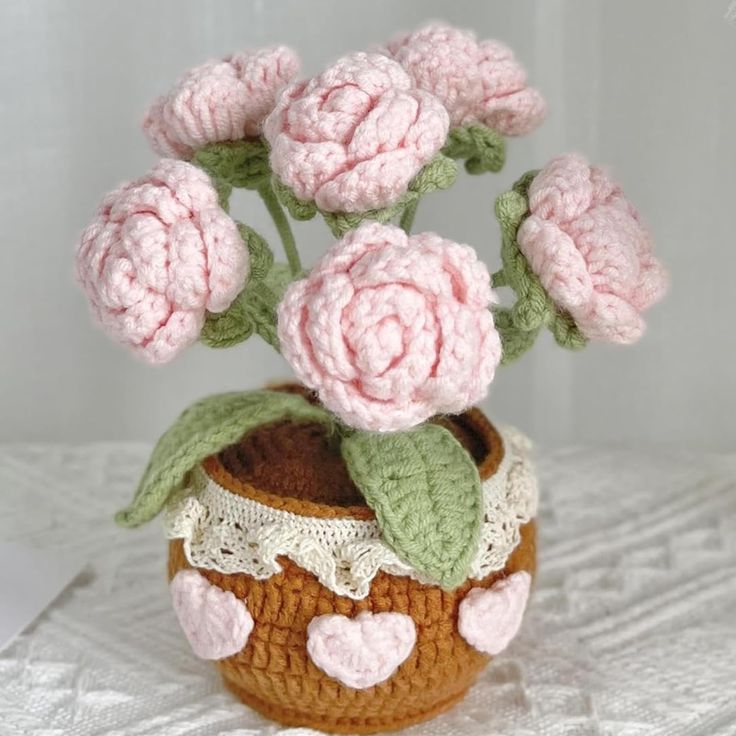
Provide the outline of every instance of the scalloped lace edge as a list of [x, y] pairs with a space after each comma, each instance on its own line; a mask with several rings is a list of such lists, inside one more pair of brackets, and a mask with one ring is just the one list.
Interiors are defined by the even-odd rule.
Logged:
[[[372, 580], [380, 571], [399, 576], [409, 576], [422, 583], [433, 584], [432, 580], [400, 559], [383, 540], [376, 521], [308, 517], [273, 508], [230, 492], [209, 478], [200, 467], [192, 475], [192, 483], [172, 499], [165, 512], [164, 526], [167, 539], [182, 539], [186, 558], [192, 566], [229, 574], [244, 573], [262, 581], [283, 570], [277, 559], [283, 556], [315, 575], [323, 585], [338, 595], [360, 600], [368, 595]], [[504, 457], [495, 474], [483, 482], [484, 513], [478, 550], [469, 577], [479, 580], [504, 567], [509, 556], [520, 541], [520, 527], [536, 516], [538, 499], [537, 479], [529, 456], [530, 442], [522, 433], [506, 427], [500, 432], [504, 445]]]

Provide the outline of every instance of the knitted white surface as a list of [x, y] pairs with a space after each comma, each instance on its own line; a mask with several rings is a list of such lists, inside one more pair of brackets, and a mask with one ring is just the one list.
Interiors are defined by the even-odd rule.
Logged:
[[[735, 736], [736, 722], [736, 453], [722, 456], [695, 450], [579, 446], [536, 453], [540, 481], [539, 568], [522, 630], [507, 650], [490, 663], [461, 705], [433, 721], [407, 729], [401, 736]], [[175, 618], [166, 577], [166, 551], [158, 522], [133, 530], [116, 528], [111, 513], [127, 503], [151, 452], [148, 444], [97, 444], [78, 446], [0, 446], [0, 538], [61, 554], [72, 553], [88, 561], [86, 572], [33, 626], [0, 654], [0, 735], [8, 736], [320, 736], [316, 731], [288, 728], [268, 722], [227, 691], [215, 666], [195, 657]], [[0, 597], [0, 609], [12, 600], [6, 590]]]
[[[331, 519], [308, 517], [273, 508], [230, 492], [200, 471], [189, 489], [175, 499], [166, 511], [164, 525], [167, 538], [183, 540], [186, 557], [193, 566], [227, 573], [246, 573], [258, 579], [266, 579], [282, 570], [277, 558], [282, 555], [315, 575], [322, 584], [338, 595], [359, 599], [368, 596], [371, 582], [379, 571], [413, 578], [424, 583], [433, 582], [399, 558], [382, 539], [376, 522], [343, 518]], [[471, 568], [471, 577], [478, 579], [503, 568], [508, 557], [520, 540], [520, 527], [536, 515], [538, 497], [536, 476], [529, 457], [529, 441], [516, 430], [506, 429], [500, 432], [504, 446], [504, 457], [496, 472], [483, 482], [484, 516], [477, 555]]]

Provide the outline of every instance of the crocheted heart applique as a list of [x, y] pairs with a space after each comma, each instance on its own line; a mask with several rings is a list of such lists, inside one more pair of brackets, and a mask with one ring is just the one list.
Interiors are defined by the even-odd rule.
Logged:
[[322, 615], [314, 618], [308, 625], [307, 651], [317, 667], [346, 686], [356, 689], [365, 689], [387, 680], [410, 655], [415, 645], [416, 631], [412, 617], [398, 613], [378, 613], [362, 612], [353, 619], [337, 614]]
[[475, 588], [470, 591], [459, 606], [459, 632], [468, 643], [480, 651], [490, 655], [496, 655], [505, 649], [519, 631], [530, 591], [531, 577], [527, 572], [519, 571], [495, 583], [492, 587], [487, 589]]
[[236, 598], [232, 592], [223, 590], [211, 584], [195, 570], [188, 569], [178, 572], [171, 582], [170, 589], [174, 610], [181, 626], [195, 654], [200, 658], [214, 660], [223, 659], [237, 653], [245, 646], [255, 623], [244, 602]]

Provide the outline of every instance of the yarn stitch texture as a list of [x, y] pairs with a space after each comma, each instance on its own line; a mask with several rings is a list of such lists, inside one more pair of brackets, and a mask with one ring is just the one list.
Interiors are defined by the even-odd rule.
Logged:
[[[229, 574], [244, 573], [258, 580], [265, 580], [285, 571], [280, 559], [287, 558], [315, 576], [321, 584], [337, 595], [361, 601], [369, 594], [371, 583], [380, 572], [398, 576], [406, 576], [425, 584], [432, 583], [431, 577], [407, 563], [387, 544], [376, 521], [345, 518], [321, 519], [278, 509], [231, 493], [199, 469], [184, 489], [170, 500], [164, 518], [166, 538], [182, 540], [187, 561], [194, 567]], [[509, 556], [519, 543], [521, 527], [537, 515], [538, 489], [528, 440], [516, 430], [505, 428], [501, 433], [505, 454], [495, 473], [482, 482], [482, 521], [468, 575], [473, 579], [482, 579], [504, 567]]]
[[507, 46], [495, 40], [478, 41], [472, 32], [441, 24], [431, 24], [412, 33], [399, 35], [387, 45], [385, 52], [402, 65], [419, 88], [427, 90], [439, 98], [449, 113], [452, 127], [476, 123], [481, 123], [505, 135], [515, 136], [529, 133], [541, 123], [546, 113], [546, 105], [538, 90], [526, 86], [526, 73]]
[[667, 280], [663, 267], [653, 255], [650, 237], [633, 205], [625, 198], [621, 190], [602, 169], [592, 166], [579, 154], [568, 154], [554, 159], [533, 178], [528, 189], [529, 215], [519, 227], [517, 238], [519, 247], [550, 298], [561, 309], [569, 313], [582, 333], [588, 338], [629, 344], [640, 338], [645, 328], [641, 313], [661, 298], [666, 290]]
[[153, 150], [161, 156], [190, 159], [196, 150], [211, 143], [260, 136], [263, 119], [272, 111], [279, 93], [299, 73], [299, 61], [294, 51], [284, 46], [234, 54], [221, 61], [211, 61], [188, 71], [176, 84], [169, 93], [157, 99], [147, 113], [143, 125], [143, 130]]
[[404, 614], [387, 612], [375, 614], [363, 611], [353, 619], [339, 614], [328, 614], [316, 617], [310, 622], [307, 631], [307, 650], [313, 662], [328, 675], [350, 688], [363, 689], [372, 687], [388, 679], [409, 656], [416, 642], [416, 629], [411, 617]]
[[[249, 706], [284, 725], [307, 727], [335, 733], [372, 733], [401, 728], [437, 715], [461, 700], [480, 672], [488, 663], [488, 656], [468, 645], [457, 630], [458, 605], [472, 587], [487, 587], [518, 570], [535, 571], [535, 526], [533, 521], [521, 528], [521, 540], [507, 561], [504, 570], [449, 592], [405, 578], [379, 573], [374, 580], [368, 597], [358, 600], [337, 596], [319, 583], [314, 576], [285, 558], [283, 573], [261, 581], [246, 575], [225, 575], [212, 571], [202, 571], [209, 581], [245, 601], [256, 622], [246, 648], [217, 665], [228, 687]], [[306, 630], [313, 617], [334, 612], [353, 618], [363, 611], [404, 613], [414, 618], [418, 641], [409, 657], [387, 682], [362, 690], [347, 687], [317, 669], [306, 651]], [[169, 576], [188, 566], [179, 541], [170, 542]]]
[[342, 58], [316, 78], [290, 86], [281, 96], [274, 110], [264, 122], [264, 134], [271, 147], [270, 163], [275, 174], [301, 200], [314, 200], [319, 208], [329, 212], [358, 212], [389, 206], [401, 197], [421, 168], [437, 154], [445, 143], [449, 122], [446, 110], [434, 96], [413, 86], [409, 75], [395, 62], [380, 54], [357, 53]]
[[208, 582], [200, 573], [194, 570], [182, 570], [176, 574], [170, 584], [172, 603], [178, 620], [195, 654], [202, 659], [219, 660], [237, 653], [246, 645], [254, 625], [254, 621], [243, 601], [239, 600], [230, 591], [224, 591]]
[[520, 629], [531, 586], [531, 575], [525, 571], [519, 571], [496, 582], [489, 588], [473, 588], [459, 605], [458, 628], [460, 633], [466, 641], [480, 651], [492, 656], [501, 653], [515, 637]]
[[448, 430], [436, 425], [428, 424], [408, 432], [384, 434], [357, 432], [342, 441], [342, 452], [351, 478], [375, 513], [384, 538], [389, 546], [403, 559], [445, 588], [452, 589], [465, 580], [476, 551], [482, 515], [482, 494], [478, 469], [468, 453]]
[[410, 428], [437, 413], [458, 413], [484, 397], [501, 356], [500, 342], [489, 307], [494, 300], [488, 272], [469, 246], [454, 243], [429, 232], [408, 237], [399, 227], [366, 222], [333, 246], [305, 279], [292, 283], [279, 307], [278, 330], [282, 351], [301, 381], [319, 393], [320, 401], [352, 427], [375, 431], [393, 431]]
[[548, 326], [560, 346], [573, 350], [584, 347], [587, 341], [575, 324], [570, 315], [559, 309], [547, 294], [517, 245], [517, 234], [520, 225], [528, 215], [528, 203], [527, 194], [530, 183], [538, 171], [529, 171], [513, 185], [511, 190], [499, 196], [495, 204], [495, 211], [502, 235], [501, 255], [504, 268], [493, 274], [493, 286], [511, 286], [517, 298], [512, 308], [494, 308], [497, 327], [501, 335], [503, 348], [502, 363], [509, 363], [517, 359], [533, 345], [542, 326]]
[[230, 445], [250, 430], [261, 425], [284, 419], [314, 421], [332, 426], [332, 418], [322, 408], [309, 403], [302, 396], [274, 391], [253, 391], [243, 393], [235, 392], [213, 395], [197, 402], [188, 408], [159, 440], [144, 473], [131, 505], [116, 514], [116, 522], [123, 526], [137, 526], [153, 518], [164, 506], [171, 493], [181, 488], [187, 474], [208, 456]]
[[208, 312], [222, 312], [234, 301], [248, 274], [249, 257], [235, 223], [219, 206], [217, 194], [209, 177], [199, 169], [185, 162], [164, 159], [140, 179], [122, 185], [104, 198], [95, 217], [82, 234], [76, 255], [77, 277], [89, 300], [94, 315], [108, 334], [151, 363], [164, 363], [197, 340]]

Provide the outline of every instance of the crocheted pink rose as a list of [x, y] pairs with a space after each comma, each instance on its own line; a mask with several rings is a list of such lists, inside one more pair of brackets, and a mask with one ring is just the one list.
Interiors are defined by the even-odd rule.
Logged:
[[479, 45], [478, 68], [482, 91], [480, 99], [476, 107], [464, 122], [473, 122], [475, 119], [507, 136], [518, 136], [530, 133], [544, 120], [546, 113], [546, 104], [540, 92], [534, 88], [526, 86], [526, 73], [522, 66], [516, 61], [511, 50], [503, 44], [494, 40], [484, 40]]
[[98, 320], [111, 337], [133, 349], [151, 363], [165, 363], [198, 338], [207, 312], [222, 312], [229, 306], [242, 288], [248, 273], [249, 257], [234, 221], [219, 207], [216, 193], [208, 176], [199, 169], [185, 162], [164, 159], [144, 177], [121, 186], [104, 198], [94, 218], [83, 233], [76, 254], [77, 275]]
[[437, 413], [455, 413], [484, 398], [500, 359], [501, 347], [489, 307], [494, 300], [488, 272], [471, 247], [446, 240], [431, 232], [409, 236], [395, 226], [369, 222], [350, 232], [330, 249], [307, 278], [291, 284], [279, 308], [278, 329], [282, 352], [301, 381], [318, 392], [323, 404], [350, 425], [364, 430], [391, 431], [406, 429]]
[[271, 146], [271, 167], [276, 174], [301, 200], [313, 200], [325, 211], [360, 212], [389, 205], [399, 199], [420, 169], [431, 160], [445, 143], [449, 125], [446, 111], [434, 96], [413, 87], [409, 75], [395, 62], [380, 54], [357, 53], [343, 58], [317, 77], [287, 89], [264, 124], [264, 133]]
[[213, 142], [233, 140], [260, 136], [263, 119], [273, 110], [278, 93], [299, 73], [299, 61], [294, 51], [284, 46], [235, 54], [221, 61], [210, 61], [187, 72], [167, 95], [160, 97], [150, 108], [144, 120], [143, 129], [152, 147], [159, 155], [189, 159], [196, 149]]
[[399, 36], [387, 45], [386, 53], [405, 68], [418, 87], [434, 94], [442, 101], [448, 111], [453, 127], [480, 122], [506, 135], [522, 135], [536, 128], [545, 116], [546, 106], [539, 92], [526, 86], [526, 73], [508, 48], [499, 42], [491, 40], [479, 42], [472, 32], [441, 24], [431, 24], [412, 33]]
[[517, 231], [518, 246], [554, 303], [571, 315], [583, 335], [589, 338], [624, 343], [634, 342], [642, 335], [645, 326], [641, 313], [661, 298], [666, 291], [667, 279], [663, 267], [653, 255], [650, 237], [633, 205], [625, 198], [621, 190], [600, 168], [593, 167], [579, 154], [567, 154], [554, 159], [533, 179], [528, 192], [530, 214]]

